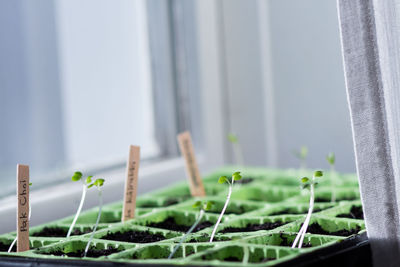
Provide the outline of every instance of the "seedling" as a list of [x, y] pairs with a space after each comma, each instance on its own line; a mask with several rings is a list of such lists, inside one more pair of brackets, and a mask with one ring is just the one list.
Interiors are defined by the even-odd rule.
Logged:
[[293, 151], [293, 153], [300, 161], [300, 167], [302, 170], [306, 169], [306, 159], [308, 155], [308, 148], [306, 146], [302, 146], [299, 151]]
[[[9, 254], [12, 250], [14, 246], [17, 241], [18, 237], [15, 237], [15, 238], [11, 244], [8, 250], [8, 252]], [[31, 217], [31, 204], [29, 201], [29, 208], [28, 221], [30, 221]], [[33, 183], [29, 183], [29, 188], [32, 184]]]
[[230, 133], [229, 133], [227, 137], [228, 141], [233, 144], [233, 150], [236, 164], [237, 164], [240, 166], [244, 166], [244, 160], [242, 148], [240, 142], [239, 144], [239, 139], [236, 134]]
[[225, 176], [221, 176], [218, 181], [221, 184], [227, 183], [229, 186], [228, 192], [227, 199], [219, 217], [215, 225], [209, 241], [210, 243], [212, 242], [220, 222], [224, 214], [229, 202], [231, 195], [234, 182], [240, 180], [242, 177], [239, 171], [235, 172], [232, 175], [231, 181]]
[[320, 171], [315, 171], [311, 180], [307, 177], [303, 177], [301, 180], [301, 188], [304, 189], [306, 188], [310, 190], [310, 200], [309, 209], [306, 217], [302, 227], [296, 237], [292, 246], [292, 249], [296, 247], [301, 248], [304, 240], [305, 234], [307, 230], [311, 217], [314, 205], [315, 193], [314, 194], [315, 188], [315, 186], [319, 183], [315, 182], [317, 177], [322, 177], [324, 172]]
[[[100, 220], [102, 209], [103, 201], [102, 196], [102, 192], [101, 188], [103, 185], [105, 180], [101, 178], [97, 179], [91, 184], [87, 187], [90, 188], [94, 186], [96, 186], [98, 190], [99, 202], [99, 209], [97, 219], [91, 235], [85, 249], [84, 256], [85, 258], [86, 256], [93, 238], [94, 234], [97, 229]], [[86, 181], [86, 182], [91, 183], [91, 178], [87, 177], [89, 178]]]
[[168, 258], [169, 259], [171, 259], [176, 252], [189, 235], [196, 227], [200, 222], [202, 218], [204, 215], [205, 211], [210, 210], [214, 203], [213, 201], [202, 202], [200, 201], [196, 201], [193, 205], [194, 208], [198, 208], [200, 209], [199, 214], [196, 221], [195, 222], [185, 235], [181, 238], [179, 244], [176, 245], [173, 250], [170, 254]]
[[330, 166], [330, 170], [331, 186], [331, 202], [335, 202], [336, 197], [335, 194], [335, 181], [336, 176], [335, 165], [335, 154], [331, 152], [326, 156], [326, 160], [327, 160]]
[[74, 174], [71, 178], [71, 180], [75, 182], [80, 181], [81, 181], [83, 186], [82, 190], [82, 194], [81, 199], [79, 206], [72, 223], [70, 227], [66, 237], [69, 238], [75, 225], [78, 218], [82, 209], [85, 200], [87, 189], [93, 186], [94, 185], [90, 185], [93, 176], [89, 176], [85, 179], [82, 179], [83, 177], [82, 173], [78, 171], [74, 173]]

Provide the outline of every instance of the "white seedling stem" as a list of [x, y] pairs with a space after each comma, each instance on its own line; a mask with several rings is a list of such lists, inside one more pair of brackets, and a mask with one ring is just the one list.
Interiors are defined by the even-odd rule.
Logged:
[[[17, 241], [17, 238], [19, 237], [15, 237], [15, 238], [11, 244], [8, 250], [8, 254], [9, 253], [11, 252], [13, 247]], [[31, 205], [29, 202], [29, 210], [28, 221], [30, 221], [31, 217]]]
[[330, 173], [331, 179], [331, 202], [335, 202], [336, 201], [335, 186], [336, 173], [334, 167], [334, 165], [331, 165], [331, 169]]
[[236, 163], [237, 164], [240, 166], [244, 166], [244, 160], [242, 148], [240, 144], [241, 143], [234, 143], [233, 145], [233, 149], [235, 157]]
[[98, 187], [99, 193], [98, 191], [99, 201], [99, 209], [97, 219], [94, 227], [89, 240], [86, 246], [84, 254], [84, 257], [86, 257], [88, 251], [91, 243], [94, 236], [94, 234], [97, 229], [101, 216], [103, 201], [102, 196], [102, 192], [100, 187]]
[[[310, 221], [314, 205], [314, 186], [315, 176], [313, 176], [312, 181], [310, 187], [310, 196], [309, 209], [307, 215], [303, 224], [293, 243], [292, 248], [295, 248], [298, 242], [298, 248], [301, 248], [303, 243], [304, 238]], [[299, 241], [300, 238], [300, 243]]]
[[87, 190], [87, 186], [84, 182], [83, 187], [81, 200], [76, 214], [70, 227], [66, 237], [69, 238], [71, 234], [77, 220], [82, 209], [86, 194]]
[[214, 237], [220, 222], [221, 221], [227, 207], [229, 203], [232, 191], [232, 188], [234, 183], [234, 179], [232, 176], [232, 181], [230, 184], [228, 180], [229, 185], [229, 189], [227, 197], [227, 199], [219, 217], [216, 223], [210, 238], [209, 242], [212, 243]]
[[[196, 221], [188, 231], [180, 240], [179, 244], [176, 245], [173, 250], [170, 254], [168, 258], [169, 259], [171, 259], [176, 252], [182, 244], [186, 239], [187, 237], [195, 228], [200, 222], [205, 213], [203, 209], [201, 209], [198, 217]], [[184, 254], [183, 257], [185, 256]]]

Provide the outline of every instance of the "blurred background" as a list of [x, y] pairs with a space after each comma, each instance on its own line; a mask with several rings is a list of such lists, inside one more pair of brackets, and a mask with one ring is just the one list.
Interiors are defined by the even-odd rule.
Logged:
[[203, 173], [221, 165], [234, 162], [232, 147], [226, 137], [230, 132], [237, 135], [243, 150], [245, 164], [275, 167], [299, 167], [299, 161], [292, 154], [304, 144], [309, 148], [308, 166], [312, 168], [328, 168], [325, 157], [328, 152], [336, 152], [338, 171], [355, 172], [349, 111], [347, 105], [335, 0], [220, 0], [56, 0], [1, 0], [0, 6], [0, 197], [15, 193], [15, 171], [17, 163], [30, 164], [34, 185], [39, 187], [65, 181], [77, 169], [96, 172], [124, 167], [130, 144], [140, 145], [142, 149], [142, 162], [148, 166], [154, 163], [179, 157], [175, 134], [185, 130], [191, 131]]

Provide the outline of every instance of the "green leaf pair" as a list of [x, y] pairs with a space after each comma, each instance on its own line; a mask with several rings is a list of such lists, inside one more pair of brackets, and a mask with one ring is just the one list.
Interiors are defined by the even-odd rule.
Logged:
[[214, 201], [209, 201], [205, 202], [204, 200], [204, 202], [200, 201], [196, 201], [193, 205], [193, 208], [197, 208], [201, 207], [202, 209], [206, 211], [211, 209], [212, 207], [215, 203]]
[[335, 163], [335, 154], [331, 152], [332, 153], [329, 153], [326, 157], [326, 159], [330, 165], [334, 165]]
[[[319, 183], [317, 182], [312, 182], [308, 177], [305, 177], [301, 178], [301, 188], [304, 189], [309, 188], [311, 184], [312, 185], [316, 185]], [[314, 177], [321, 177], [323, 176], [323, 172], [319, 170], [318, 170], [314, 172]]]
[[[221, 176], [220, 178], [219, 176], [218, 183], [222, 184], [225, 183], [231, 184], [230, 183], [229, 179], [225, 176]], [[239, 171], [235, 172], [232, 175], [233, 180], [236, 181], [240, 180], [242, 177]]]
[[[92, 184], [92, 180], [93, 176], [88, 176], [85, 181], [85, 184], [89, 186], [87, 187], [90, 188], [94, 186], [100, 187], [103, 186], [103, 185], [105, 181], [103, 178], [100, 178], [96, 179]], [[78, 172], [75, 172], [71, 178], [72, 181], [79, 181], [82, 179], [83, 175], [81, 172], [77, 171]]]

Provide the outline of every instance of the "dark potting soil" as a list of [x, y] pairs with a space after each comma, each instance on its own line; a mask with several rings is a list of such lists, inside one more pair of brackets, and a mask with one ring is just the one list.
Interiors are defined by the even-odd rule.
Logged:
[[[338, 198], [335, 200], [336, 202], [341, 201], [350, 201], [358, 199], [354, 196], [350, 196], [348, 197], [344, 197]], [[326, 203], [327, 202], [331, 202], [331, 200], [332, 199], [328, 198], [317, 197], [315, 200], [315, 202], [322, 202]]]
[[[39, 232], [32, 233], [31, 236], [40, 237], [66, 237], [68, 230], [62, 228], [54, 227], [45, 227]], [[85, 229], [84, 231], [80, 231], [82, 230], [76, 228], [72, 231], [71, 235], [80, 235], [84, 234], [89, 233], [93, 230], [91, 229]]]
[[[287, 208], [288, 209], [286, 209], [268, 214], [268, 216], [282, 215], [289, 214], [305, 214], [309, 211], [307, 210], [302, 211], [296, 210], [291, 210]], [[313, 213], [321, 211], [325, 209], [330, 208], [328, 207], [324, 208], [315, 208], [313, 209]]]
[[348, 213], [339, 214], [335, 217], [343, 218], [360, 219], [364, 219], [362, 207], [360, 206], [352, 206], [350, 212]]
[[[280, 234], [280, 238], [282, 239], [281, 244], [280, 242], [279, 246], [291, 247], [293, 244], [293, 242], [289, 242], [287, 238], [288, 237], [286, 237], [282, 234]], [[311, 242], [304, 243], [303, 241], [302, 248], [307, 248], [312, 247], [312, 246]]]
[[267, 222], [263, 224], [249, 224], [245, 227], [244, 228], [230, 227], [225, 228], [220, 232], [223, 233], [244, 232], [249, 232], [261, 230], [270, 230], [278, 227], [285, 224], [279, 221], [278, 221], [276, 222]]
[[[185, 242], [188, 243], [193, 243], [204, 242], [208, 242], [210, 237], [209, 235], [205, 234], [201, 236], [202, 238], [201, 240], [191, 239]], [[213, 240], [213, 242], [229, 241], [233, 239], [226, 237], [221, 237], [215, 236]]]
[[[0, 243], [0, 251], [3, 252], [7, 252], [11, 244], [12, 243], [8, 244], [5, 244], [1, 242]], [[16, 252], [16, 247], [17, 245], [16, 242], [12, 249], [12, 252]]]
[[117, 232], [113, 233], [109, 232], [108, 233], [107, 235], [101, 238], [102, 239], [118, 241], [126, 242], [139, 243], [148, 243], [160, 241], [165, 239], [165, 237], [160, 234], [153, 234], [148, 231], [141, 231], [129, 230], [131, 231], [121, 232]]
[[[191, 228], [191, 225], [188, 226], [184, 225], [180, 225], [176, 223], [173, 217], [168, 217], [168, 218], [161, 222], [148, 224], [147, 226], [171, 230], [173, 231], [186, 232]], [[205, 222], [200, 222], [195, 228], [192, 232], [197, 232], [205, 228], [209, 227], [213, 225], [214, 224], [208, 221], [203, 221]]]
[[[117, 248], [109, 247], [108, 248], [101, 250], [89, 249], [87, 254], [86, 257], [98, 258], [99, 257], [103, 256], [107, 256], [114, 253], [119, 252]], [[81, 258], [84, 257], [84, 250], [78, 250], [80, 251], [64, 253], [63, 251], [58, 251], [51, 253], [51, 255], [60, 256], [77, 257]]]
[[[315, 223], [312, 224], [307, 227], [307, 233], [315, 234], [328, 235], [337, 236], [341, 236], [346, 237], [351, 235], [356, 234], [362, 229], [358, 226], [355, 228], [349, 229], [351, 230], [344, 229], [334, 232], [329, 232], [324, 230], [319, 224]], [[300, 227], [301, 228], [302, 224]]]

